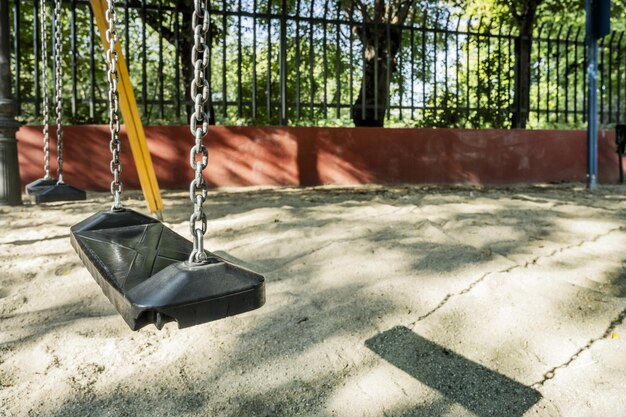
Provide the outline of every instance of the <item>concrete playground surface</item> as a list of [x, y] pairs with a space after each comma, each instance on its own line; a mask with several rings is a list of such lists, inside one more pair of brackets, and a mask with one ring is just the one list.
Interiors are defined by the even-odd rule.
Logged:
[[[583, 416], [622, 417], [626, 415], [626, 186], [604, 186], [592, 194], [579, 184], [487, 188], [463, 186], [377, 186], [290, 188], [240, 188], [211, 190], [205, 209], [209, 218], [206, 248], [266, 275], [266, 304], [260, 310], [179, 331], [174, 322], [159, 331], [153, 326], [131, 332], [81, 263], [69, 242], [69, 227], [98, 210], [110, 208], [110, 195], [90, 192], [88, 201], [0, 209], [0, 416], [479, 416]], [[186, 238], [191, 205], [186, 192], [165, 191], [165, 223]], [[139, 192], [127, 192], [125, 206], [145, 212]]]

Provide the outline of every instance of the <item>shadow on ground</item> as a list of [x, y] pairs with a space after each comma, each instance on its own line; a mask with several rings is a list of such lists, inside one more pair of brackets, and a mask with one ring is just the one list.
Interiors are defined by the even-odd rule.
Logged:
[[509, 417], [520, 417], [541, 398], [540, 393], [505, 376], [468, 359], [422, 337], [403, 326], [397, 326], [366, 341], [365, 345], [380, 357], [424, 384], [438, 391], [450, 402], [459, 404], [479, 417], [485, 417], [497, 415], [505, 415]]

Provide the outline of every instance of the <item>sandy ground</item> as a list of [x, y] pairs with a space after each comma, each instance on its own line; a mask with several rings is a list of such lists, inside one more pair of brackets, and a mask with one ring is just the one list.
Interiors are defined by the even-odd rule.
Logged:
[[[207, 206], [209, 221], [207, 248], [264, 273], [267, 281], [267, 303], [263, 308], [239, 316], [182, 330], [170, 322], [161, 332], [151, 326], [132, 333], [117, 314], [70, 247], [68, 227], [109, 204], [107, 194], [91, 194], [87, 202], [0, 209], [0, 416], [472, 416], [626, 416], [626, 187], [604, 187], [592, 195], [579, 185], [485, 189], [464, 187], [391, 187], [225, 190], [211, 192]], [[166, 223], [186, 237], [190, 204], [184, 192], [164, 192]], [[127, 207], [145, 210], [138, 194], [129, 193]]]

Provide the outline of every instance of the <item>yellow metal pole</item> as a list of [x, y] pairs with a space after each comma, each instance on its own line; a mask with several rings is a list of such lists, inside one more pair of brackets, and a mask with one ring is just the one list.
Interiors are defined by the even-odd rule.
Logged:
[[[160, 219], [162, 215], [163, 205], [156, 176], [148, 148], [142, 123], [139, 114], [129, 74], [119, 42], [116, 46], [119, 60], [117, 65], [118, 79], [118, 89], [120, 108], [126, 128], [131, 150], [137, 170], [141, 187], [150, 212], [156, 214]], [[91, 5], [105, 51], [109, 48], [106, 36], [107, 25], [105, 16], [106, 4], [105, 0], [90, 0]]]

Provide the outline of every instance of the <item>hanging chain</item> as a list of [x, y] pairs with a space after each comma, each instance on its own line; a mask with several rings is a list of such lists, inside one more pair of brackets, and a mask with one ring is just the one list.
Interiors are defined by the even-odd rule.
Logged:
[[53, 52], [55, 63], [55, 83], [56, 103], [57, 143], [57, 160], [58, 166], [57, 173], [58, 183], [62, 184], [64, 171], [63, 168], [63, 128], [62, 124], [63, 112], [62, 81], [62, 32], [61, 9], [61, 0], [56, 0], [54, 10], [54, 24], [55, 48]]
[[108, 93], [109, 105], [110, 150], [112, 155], [112, 159], [110, 163], [110, 170], [114, 178], [111, 184], [111, 192], [114, 198], [113, 210], [122, 210], [121, 196], [123, 189], [122, 183], [120, 179], [120, 175], [122, 171], [122, 165], [119, 155], [121, 148], [121, 144], [119, 136], [120, 125], [119, 118], [118, 74], [117, 70], [118, 54], [116, 49], [117, 37], [115, 7], [114, 0], [107, 0], [107, 8], [105, 15], [108, 26], [106, 33], [106, 39], [109, 45], [106, 55], [108, 66], [107, 76], [109, 85], [109, 91]]
[[203, 208], [203, 204], [207, 198], [208, 186], [202, 174], [208, 163], [208, 151], [202, 141], [207, 134], [209, 117], [206, 111], [206, 103], [209, 97], [209, 86], [206, 76], [210, 55], [206, 40], [210, 22], [207, 4], [207, 0], [195, 0], [192, 18], [192, 23], [194, 44], [191, 58], [194, 69], [194, 76], [190, 86], [192, 99], [194, 103], [194, 112], [190, 119], [190, 126], [191, 132], [195, 139], [195, 143], [190, 152], [190, 164], [195, 172], [195, 176], [190, 185], [190, 198], [194, 204], [194, 211], [190, 219], [190, 230], [193, 237], [193, 250], [189, 258], [189, 262], [198, 264], [207, 261], [207, 256], [204, 247], [204, 237], [207, 227], [207, 219]]
[[40, 0], [41, 41], [42, 55], [42, 60], [43, 66], [42, 70], [43, 92], [43, 140], [44, 144], [43, 148], [44, 156], [44, 179], [47, 180], [51, 179], [50, 172], [50, 159], [49, 136], [49, 105], [48, 92], [49, 88], [48, 83], [48, 63], [47, 26], [46, 22], [47, 16], [46, 0]]

